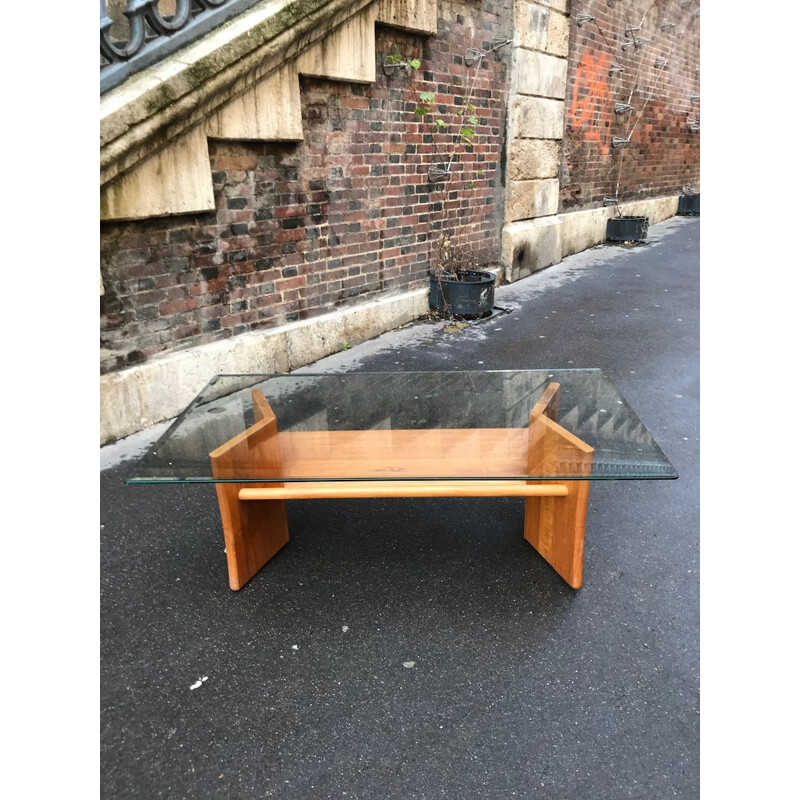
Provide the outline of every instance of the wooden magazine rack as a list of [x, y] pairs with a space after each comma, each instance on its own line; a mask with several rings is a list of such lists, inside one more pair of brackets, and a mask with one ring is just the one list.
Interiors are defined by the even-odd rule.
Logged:
[[[594, 449], [556, 423], [559, 383], [551, 383], [530, 413], [528, 428], [325, 431], [278, 431], [277, 419], [261, 390], [252, 390], [255, 424], [210, 453], [212, 471], [216, 485], [226, 545], [230, 587], [239, 591], [289, 540], [286, 499], [417, 497], [444, 497], [520, 496], [525, 498], [524, 537], [572, 588], [580, 588], [583, 577], [583, 545], [590, 480], [497, 480], [490, 475], [512, 474], [590, 476]], [[254, 474], [286, 478], [286, 482], [236, 483], [235, 479]], [[302, 480], [310, 474], [322, 480]], [[474, 479], [483, 472], [487, 479]]]

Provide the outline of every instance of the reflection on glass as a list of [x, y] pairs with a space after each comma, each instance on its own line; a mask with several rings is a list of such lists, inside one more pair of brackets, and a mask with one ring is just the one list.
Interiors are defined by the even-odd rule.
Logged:
[[[277, 421], [272, 474], [254, 466], [259, 458], [242, 462], [231, 479], [243, 482], [266, 481], [390, 479], [575, 479], [676, 478], [675, 471], [641, 422], [601, 370], [422, 372], [216, 376], [136, 466], [130, 483], [213, 481], [209, 454], [254, 426], [253, 389], [262, 392]], [[533, 422], [530, 411], [552, 383], [558, 383], [557, 408], [547, 437], [541, 432], [549, 423]], [[590, 465], [573, 456], [567, 443], [574, 437], [594, 449]], [[554, 431], [568, 434], [551, 437]]]

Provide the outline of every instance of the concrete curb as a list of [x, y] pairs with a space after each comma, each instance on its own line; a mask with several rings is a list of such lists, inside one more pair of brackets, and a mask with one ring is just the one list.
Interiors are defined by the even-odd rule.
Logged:
[[287, 372], [353, 345], [361, 343], [422, 316], [428, 311], [428, 287], [335, 312], [319, 317], [196, 347], [100, 377], [101, 418], [100, 433], [101, 445], [112, 442], [179, 414], [216, 373], [274, 373]]

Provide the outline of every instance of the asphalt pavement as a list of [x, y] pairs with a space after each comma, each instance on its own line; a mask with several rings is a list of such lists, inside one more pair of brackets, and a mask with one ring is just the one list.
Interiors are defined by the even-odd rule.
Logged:
[[677, 481], [603, 481], [593, 483], [589, 500], [583, 589], [572, 591], [522, 538], [523, 502], [520, 498], [289, 501], [290, 543], [239, 593], [229, 591], [223, 539], [213, 485], [125, 486], [134, 461], [164, 424], [101, 450], [101, 791], [104, 798], [360, 798], [541, 798], [591, 800], [698, 798], [699, 792], [699, 219], [678, 217], [651, 227], [646, 245], [596, 247], [497, 292], [496, 304], [507, 312], [453, 334], [440, 322], [418, 322], [310, 365], [306, 372], [600, 367], [610, 377], [680, 474]]

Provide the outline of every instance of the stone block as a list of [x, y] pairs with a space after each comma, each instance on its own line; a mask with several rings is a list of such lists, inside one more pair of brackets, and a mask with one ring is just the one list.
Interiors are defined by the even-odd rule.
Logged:
[[167, 147], [151, 155], [131, 171], [102, 187], [100, 198], [100, 221], [136, 219], [174, 214], [206, 211], [215, 209], [212, 180], [206, 136], [201, 126], [198, 126], [172, 141]]
[[644, 216], [648, 218], [651, 225], [656, 224], [677, 214], [678, 200], [678, 196], [671, 196], [667, 197], [645, 198], [640, 200], [624, 202], [620, 204], [621, 213], [626, 216]]
[[570, 22], [570, 18], [556, 13], [550, 13], [548, 19], [548, 27], [546, 39], [546, 44], [544, 48], [547, 53], [566, 58], [568, 54], [569, 46]]
[[374, 27], [378, 12], [377, 7], [368, 7], [365, 11], [352, 17], [330, 33], [325, 39], [321, 40], [300, 55], [297, 60], [297, 70], [300, 74], [341, 81], [361, 83], [372, 83], [376, 80]]
[[507, 282], [516, 281], [544, 268], [560, 262], [562, 258], [561, 249], [561, 223], [557, 216], [527, 221], [509, 223], [504, 226], [502, 236], [502, 261]]
[[303, 137], [302, 116], [298, 74], [292, 65], [276, 71], [224, 105], [207, 119], [205, 129], [208, 137], [220, 139], [278, 141], [301, 141]]
[[379, 5], [378, 19], [382, 23], [421, 33], [436, 34], [437, 30], [437, 11], [438, 5], [437, 0], [380, 0]]
[[559, 191], [559, 179], [540, 180], [515, 181], [508, 183], [505, 210], [505, 222], [511, 222], [556, 214], [558, 209]]
[[514, 46], [542, 51], [546, 49], [548, 34], [550, 13], [548, 9], [537, 4], [526, 0], [517, 0], [515, 7], [515, 26], [513, 42]]
[[557, 8], [550, 8], [547, 4], [518, 0], [515, 5], [515, 26], [513, 42], [514, 46], [545, 52], [563, 57], [567, 57], [570, 25], [570, 19]]
[[507, 165], [509, 181], [518, 181], [558, 177], [560, 154], [560, 146], [558, 140], [518, 139], [511, 142], [509, 146]]
[[607, 220], [616, 215], [613, 207], [600, 208], [590, 209], [566, 213], [559, 215], [562, 225], [562, 258], [577, 253], [601, 243], [605, 241]]
[[543, 6], [563, 14], [571, 14], [571, 8], [572, 0], [536, 0], [537, 5]]
[[564, 99], [566, 95], [566, 83], [567, 63], [566, 59], [520, 48], [516, 51], [517, 63], [517, 82], [516, 89], [518, 93], [528, 95]]
[[511, 139], [529, 138], [538, 139], [562, 139], [564, 131], [565, 102], [560, 100], [523, 96], [517, 96], [511, 101], [509, 135]]
[[332, 314], [319, 317], [313, 320], [290, 324], [285, 327], [286, 349], [288, 364], [290, 370], [296, 369], [340, 350], [346, 340], [344, 329], [343, 318], [341, 314]]

